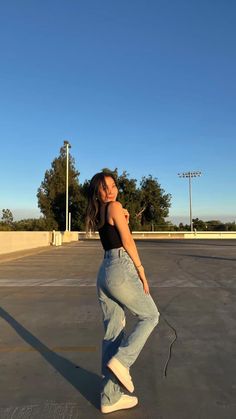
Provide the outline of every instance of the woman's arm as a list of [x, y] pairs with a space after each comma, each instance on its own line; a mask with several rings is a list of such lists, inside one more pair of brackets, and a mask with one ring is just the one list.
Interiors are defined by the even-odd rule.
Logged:
[[145, 293], [149, 293], [149, 289], [143, 267], [141, 262], [139, 256], [136, 246], [126, 220], [122, 206], [118, 201], [113, 201], [115, 202], [110, 203], [108, 209], [109, 215], [112, 219], [120, 234], [121, 239], [123, 246], [133, 261], [134, 264], [143, 283]]

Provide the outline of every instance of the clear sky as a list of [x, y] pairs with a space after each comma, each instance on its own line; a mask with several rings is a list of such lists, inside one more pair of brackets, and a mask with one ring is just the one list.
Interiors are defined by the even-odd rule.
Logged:
[[156, 177], [165, 191], [172, 194], [172, 205], [169, 215], [180, 222], [188, 219], [188, 179], [179, 179], [176, 173], [191, 170], [202, 170], [202, 177], [193, 180], [193, 217], [208, 219], [236, 220], [236, 199], [235, 195], [236, 171], [236, 2], [232, 0], [43, 0], [1, 1], [0, 26], [0, 138], [1, 144], [0, 185], [0, 209], [7, 208], [12, 210], [15, 219], [39, 215], [36, 194], [46, 170], [57, 155], [64, 140], [70, 141], [77, 168], [80, 172], [80, 183], [105, 167], [118, 168], [119, 174], [124, 170], [139, 181], [150, 174]]

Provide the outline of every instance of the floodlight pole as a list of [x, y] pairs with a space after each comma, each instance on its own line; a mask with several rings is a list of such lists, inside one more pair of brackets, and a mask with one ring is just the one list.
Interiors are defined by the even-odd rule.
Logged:
[[189, 207], [190, 219], [190, 223], [191, 233], [193, 230], [192, 213], [192, 192], [191, 181], [192, 177], [197, 177], [201, 176], [202, 173], [199, 171], [192, 171], [194, 172], [189, 171], [189, 172], [178, 173], [178, 176], [181, 177], [188, 178], [189, 180]]
[[64, 141], [64, 146], [66, 146], [66, 226], [65, 231], [68, 231], [68, 197], [68, 189], [69, 169], [69, 148], [71, 148], [71, 147], [68, 141]]

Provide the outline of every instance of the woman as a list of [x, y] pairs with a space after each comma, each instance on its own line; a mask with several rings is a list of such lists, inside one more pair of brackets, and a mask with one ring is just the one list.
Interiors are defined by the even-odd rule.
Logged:
[[[86, 222], [86, 230], [98, 230], [103, 247], [105, 251], [104, 258], [99, 270], [97, 278], [97, 290], [99, 302], [102, 310], [105, 333], [102, 345], [102, 370], [101, 413], [108, 413], [118, 410], [134, 407], [138, 402], [137, 397], [124, 394], [122, 390], [122, 386], [132, 393], [135, 390], [129, 370], [137, 358], [147, 339], [159, 320], [159, 312], [149, 292], [148, 282], [128, 225], [129, 221], [129, 214], [117, 200], [118, 190], [114, 176], [109, 173], [100, 172], [94, 175], [91, 180], [88, 192], [88, 204]], [[125, 336], [125, 315], [124, 308], [129, 309], [139, 320], [129, 335]]]

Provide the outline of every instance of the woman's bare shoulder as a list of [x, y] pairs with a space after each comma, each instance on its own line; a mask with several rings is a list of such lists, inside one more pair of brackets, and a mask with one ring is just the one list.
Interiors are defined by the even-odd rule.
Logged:
[[109, 203], [109, 207], [112, 211], [116, 211], [119, 210], [123, 208], [121, 203], [118, 201], [112, 201]]

